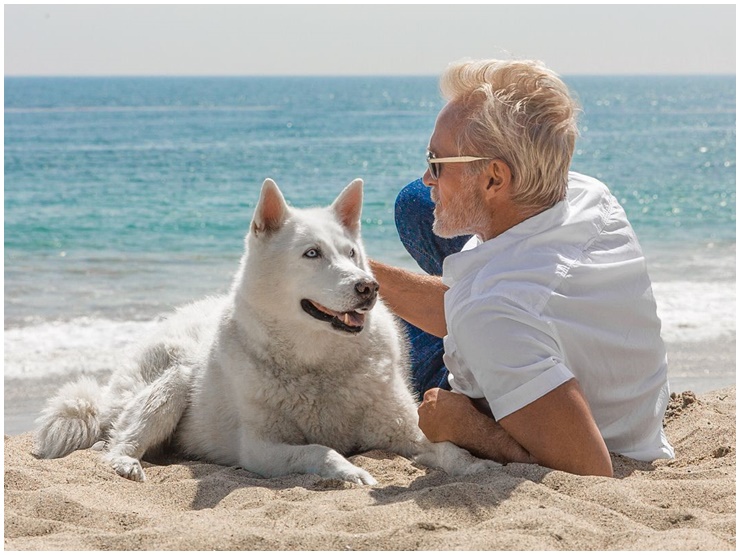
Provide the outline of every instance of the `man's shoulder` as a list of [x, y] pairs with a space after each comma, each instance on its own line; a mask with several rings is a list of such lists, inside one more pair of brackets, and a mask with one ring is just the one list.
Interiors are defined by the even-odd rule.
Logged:
[[568, 189], [580, 190], [585, 189], [601, 194], [609, 193], [609, 188], [605, 183], [594, 177], [574, 171], [570, 171], [568, 174]]
[[613, 196], [607, 185], [595, 178], [575, 172], [570, 172], [569, 176], [567, 194], [565, 202], [568, 206], [569, 214], [569, 220], [574, 218], [581, 219], [584, 217], [596, 217], [615, 201]]
[[449, 320], [469, 317], [471, 313], [479, 314], [485, 312], [489, 319], [497, 316], [507, 318], [527, 314], [534, 319], [540, 317], [556, 286], [554, 280], [560, 279], [553, 273], [532, 268], [528, 269], [521, 268], [514, 271], [482, 271], [477, 273], [466, 286], [453, 288], [445, 294], [445, 305]]

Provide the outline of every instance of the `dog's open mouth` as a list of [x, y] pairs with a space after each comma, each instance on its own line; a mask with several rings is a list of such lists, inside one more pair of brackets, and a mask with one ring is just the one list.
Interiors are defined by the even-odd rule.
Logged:
[[322, 321], [328, 322], [336, 329], [350, 333], [356, 334], [362, 331], [365, 323], [365, 314], [357, 311], [343, 312], [334, 311], [308, 299], [302, 299], [301, 306], [306, 313], [315, 318]]

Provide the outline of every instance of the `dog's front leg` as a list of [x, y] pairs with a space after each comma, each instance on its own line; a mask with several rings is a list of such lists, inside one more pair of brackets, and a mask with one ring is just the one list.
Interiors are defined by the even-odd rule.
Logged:
[[293, 473], [316, 474], [325, 478], [338, 479], [358, 484], [374, 485], [378, 482], [366, 471], [354, 465], [336, 451], [330, 448], [319, 444], [297, 445], [274, 443], [258, 439], [246, 433], [242, 441], [240, 464], [243, 468], [266, 477], [275, 477]]
[[446, 441], [435, 443], [430, 442], [425, 436], [416, 442], [415, 447], [414, 459], [424, 465], [441, 469], [451, 476], [462, 476], [500, 467], [501, 465], [495, 461], [477, 458], [466, 450]]

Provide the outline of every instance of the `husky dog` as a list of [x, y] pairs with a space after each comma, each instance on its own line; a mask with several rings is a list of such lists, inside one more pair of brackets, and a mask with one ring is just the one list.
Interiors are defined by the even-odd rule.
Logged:
[[245, 242], [245, 251], [229, 294], [186, 305], [165, 320], [128, 366], [114, 373], [104, 388], [88, 377], [64, 386], [40, 415], [33, 453], [42, 458], [57, 458], [104, 441], [104, 457], [121, 476], [141, 482], [145, 478], [140, 459], [166, 443], [181, 455], [243, 468], [266, 477], [307, 472], [360, 484], [376, 484], [374, 477], [345, 459], [346, 455], [376, 449], [392, 451], [457, 476], [499, 466], [477, 458], [451, 443], [430, 443], [418, 427], [417, 405], [408, 387], [406, 344], [395, 319], [378, 297], [378, 285], [370, 272], [359, 234], [363, 183], [359, 178], [347, 186], [330, 207], [306, 209], [289, 208], [274, 181], [266, 179]]

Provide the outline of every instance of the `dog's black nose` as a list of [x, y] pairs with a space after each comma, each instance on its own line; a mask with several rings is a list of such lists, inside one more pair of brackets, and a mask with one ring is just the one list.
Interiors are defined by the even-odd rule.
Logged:
[[355, 290], [360, 297], [367, 298], [373, 297], [377, 292], [379, 288], [379, 284], [373, 280], [363, 280], [355, 283]]

